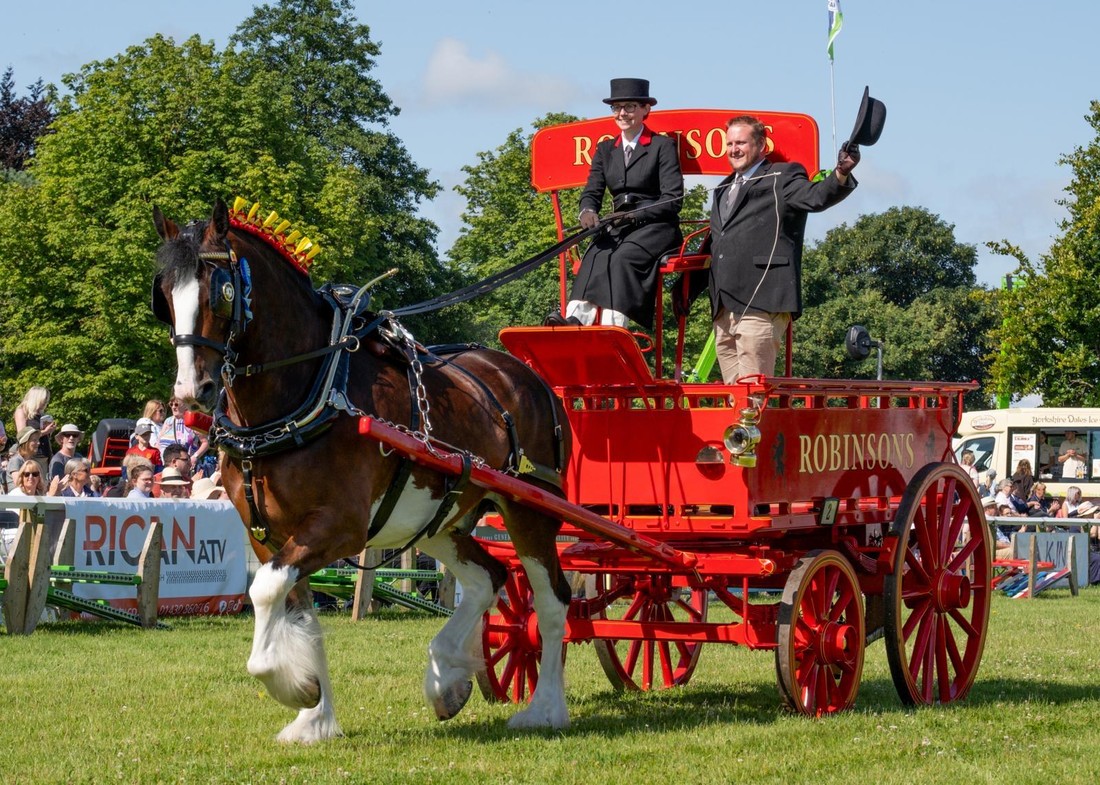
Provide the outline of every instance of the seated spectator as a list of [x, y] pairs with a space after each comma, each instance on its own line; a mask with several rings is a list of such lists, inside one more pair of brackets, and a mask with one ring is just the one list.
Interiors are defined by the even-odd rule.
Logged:
[[995, 497], [997, 517], [1019, 517], [1026, 516], [1027, 509], [1026, 500], [1019, 499], [1016, 492], [1017, 486], [1013, 480], [1007, 478], [1000, 483], [998, 491]]
[[126, 494], [126, 498], [133, 499], [141, 499], [152, 498], [153, 477], [154, 473], [152, 467], [147, 465], [143, 465], [135, 468], [131, 473], [130, 488], [129, 492]]
[[[995, 539], [994, 546], [994, 560], [1000, 560], [1011, 559], [1013, 556], [1013, 547], [1010, 538], [1002, 531], [1001, 527], [994, 524], [990, 524]], [[987, 520], [995, 516], [997, 503], [995, 498], [991, 496], [987, 496], [982, 499], [983, 511]]]
[[153, 468], [151, 462], [142, 455], [135, 453], [128, 453], [122, 459], [122, 472], [118, 483], [106, 491], [103, 495], [109, 498], [125, 498], [133, 486], [131, 480], [134, 472], [139, 468], [148, 467]]
[[75, 424], [67, 423], [57, 433], [55, 438], [61, 448], [53, 455], [49, 465], [49, 478], [60, 477], [66, 473], [65, 466], [70, 459], [83, 457], [76, 449], [85, 434]]
[[1035, 482], [1032, 487], [1031, 492], [1027, 500], [1028, 514], [1031, 517], [1051, 517], [1050, 512], [1051, 499], [1046, 494], [1046, 484], [1042, 482]]
[[194, 500], [209, 500], [226, 499], [224, 487], [217, 484], [217, 480], [213, 478], [201, 478], [194, 481], [192, 488], [191, 498]]
[[64, 468], [64, 474], [62, 478], [60, 496], [74, 498], [94, 498], [99, 495], [91, 488], [89, 483], [90, 477], [90, 462], [85, 458], [77, 456], [68, 460]]
[[159, 484], [159, 496], [163, 498], [186, 499], [189, 495], [190, 481], [182, 475], [178, 469], [172, 467], [168, 467], [161, 473], [159, 481], [155, 484]]
[[1086, 475], [1087, 448], [1083, 440], [1078, 437], [1075, 430], [1065, 430], [1065, 437], [1059, 448], [1057, 461], [1061, 466], [1061, 477], [1063, 481], [1070, 481], [1076, 479], [1084, 479]]
[[990, 468], [985, 473], [983, 482], [978, 485], [977, 491], [980, 496], [995, 496], [996, 490], [994, 483], [998, 472], [994, 469]]
[[1062, 506], [1061, 511], [1058, 517], [1071, 518], [1077, 517], [1077, 509], [1082, 500], [1082, 492], [1079, 486], [1070, 486], [1067, 490], [1065, 502]]
[[[191, 465], [186, 448], [180, 443], [171, 443], [162, 449], [162, 456], [164, 471], [175, 469], [188, 481], [192, 481], [191, 472]], [[158, 473], [154, 479], [154, 497], [160, 497], [160, 488], [158, 484], [162, 474]]]
[[126, 451], [125, 455], [136, 454], [142, 456], [151, 463], [156, 472], [163, 466], [162, 457], [159, 450], [152, 444], [156, 428], [152, 420], [145, 418], [137, 420], [133, 434], [136, 443]]
[[15, 473], [14, 478], [14, 486], [9, 495], [14, 496], [43, 496], [48, 495], [44, 479], [45, 473], [36, 459], [32, 458], [22, 463]]
[[40, 432], [32, 426], [24, 426], [18, 430], [15, 449], [7, 463], [7, 474], [9, 491], [19, 487], [15, 474], [26, 460], [37, 460], [37, 453], [39, 442]]

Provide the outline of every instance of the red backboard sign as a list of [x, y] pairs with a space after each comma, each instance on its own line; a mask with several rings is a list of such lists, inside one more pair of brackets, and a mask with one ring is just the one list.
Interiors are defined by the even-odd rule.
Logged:
[[[811, 176], [819, 170], [819, 137], [817, 123], [806, 114], [733, 110], [696, 109], [652, 111], [645, 122], [654, 132], [677, 138], [682, 169], [685, 175], [728, 175], [731, 170], [725, 155], [725, 123], [732, 117], [747, 114], [757, 117], [767, 127], [769, 159], [775, 161], [795, 161], [801, 163]], [[618, 134], [614, 119], [606, 117], [543, 128], [532, 139], [532, 185], [540, 192], [583, 186], [587, 180], [592, 155], [598, 142]]]

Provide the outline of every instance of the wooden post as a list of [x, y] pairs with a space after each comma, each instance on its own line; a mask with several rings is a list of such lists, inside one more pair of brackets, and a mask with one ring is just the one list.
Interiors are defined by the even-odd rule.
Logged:
[[48, 535], [45, 523], [31, 516], [31, 510], [23, 510], [21, 514], [26, 516], [21, 526], [25, 526], [30, 534], [31, 541], [28, 570], [28, 588], [24, 621], [24, 634], [32, 633], [45, 610], [50, 576], [50, 564], [48, 548]]
[[137, 588], [137, 612], [144, 628], [156, 627], [158, 611], [160, 570], [162, 547], [162, 524], [158, 517], [151, 517], [151, 525], [141, 555], [137, 574], [141, 580]]
[[[75, 542], [76, 524], [74, 519], [66, 518], [62, 525], [61, 532], [54, 550], [52, 562], [53, 566], [70, 565], [75, 566]], [[56, 580], [52, 582], [54, 587], [63, 591], [74, 593], [74, 584], [70, 581]], [[62, 618], [75, 619], [80, 615], [72, 611], [67, 613], [63, 611]]]
[[442, 577], [439, 583], [438, 596], [437, 601], [444, 607], [453, 610], [455, 606], [456, 582], [456, 578], [449, 568], [442, 567]]
[[1076, 538], [1072, 532], [1068, 536], [1066, 556], [1068, 572], [1068, 580], [1071, 596], [1079, 596], [1079, 589], [1078, 573], [1075, 549], [1075, 542]]
[[4, 567], [4, 573], [8, 586], [3, 596], [3, 611], [6, 626], [9, 634], [24, 634], [26, 618], [26, 609], [29, 586], [29, 573], [30, 555], [34, 534], [32, 526], [21, 521]]
[[[404, 570], [411, 570], [416, 568], [415, 550], [411, 548], [404, 551], [401, 555], [400, 567]], [[410, 579], [402, 579], [401, 584], [401, 590], [411, 594], [415, 589], [415, 582]]]
[[374, 585], [375, 571], [381, 558], [381, 550], [364, 548], [359, 555], [358, 562], [365, 569], [360, 572], [355, 588], [353, 598], [352, 619], [357, 621], [365, 618], [367, 614], [376, 609], [372, 598]]

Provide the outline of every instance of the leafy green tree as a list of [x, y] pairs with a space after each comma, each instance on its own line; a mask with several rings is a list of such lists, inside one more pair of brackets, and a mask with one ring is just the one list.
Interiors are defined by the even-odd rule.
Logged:
[[1036, 268], [1019, 249], [1006, 242], [990, 244], [993, 249], [1017, 259], [1016, 285], [1000, 293], [1002, 326], [997, 333], [1001, 348], [993, 367], [997, 391], [1015, 395], [1041, 394], [1045, 406], [1100, 406], [1100, 298], [1096, 297], [1100, 287], [1100, 101], [1093, 101], [1086, 119], [1096, 134], [1091, 142], [1062, 157], [1061, 162], [1073, 168], [1073, 176], [1066, 190], [1069, 196], [1060, 202], [1070, 213], [1060, 226], [1064, 234], [1058, 238]]
[[[153, 204], [179, 220], [208, 217], [214, 197], [240, 195], [281, 213], [321, 246], [313, 277], [361, 282], [394, 265], [404, 272], [375, 302], [391, 308], [438, 293], [453, 279], [431, 251], [435, 228], [412, 213], [416, 203], [435, 189], [391, 134], [363, 132], [359, 156], [351, 154], [350, 125], [375, 118], [352, 106], [342, 118], [347, 127], [320, 132], [334, 116], [320, 112], [302, 121], [302, 82], [290, 83], [280, 65], [264, 65], [262, 39], [252, 37], [272, 9], [264, 6], [253, 16], [239, 46], [220, 52], [195, 36], [180, 44], [158, 35], [113, 58], [89, 64], [63, 80], [69, 92], [59, 103], [53, 134], [41, 138], [27, 173], [34, 179], [0, 184], [0, 255], [0, 292], [6, 312], [0, 328], [3, 392], [10, 401], [34, 383], [51, 388], [54, 414], [89, 427], [102, 417], [132, 414], [146, 397], [166, 395], [175, 365], [164, 327], [154, 321], [147, 306], [157, 240], [150, 217]], [[390, 105], [375, 81], [365, 78], [372, 60], [353, 73], [343, 73], [344, 53], [327, 47], [328, 40], [374, 52], [365, 29], [346, 18], [347, 3], [297, 3], [301, 14], [269, 46], [281, 45], [311, 61], [321, 94], [328, 61], [350, 89], [357, 72], [362, 95], [376, 94], [376, 116], [383, 121]], [[427, 341], [447, 321], [435, 319], [418, 336]], [[373, 151], [372, 169], [362, 164]]]
[[[852, 227], [844, 225], [828, 232], [824, 240], [806, 251], [803, 264], [804, 314], [796, 323], [794, 369], [795, 375], [828, 378], [873, 378], [877, 366], [873, 360], [855, 361], [847, 357], [843, 342], [850, 324], [864, 324], [874, 338], [885, 341], [884, 375], [890, 378], [953, 381], [986, 380], [991, 332], [996, 320], [996, 295], [975, 285], [976, 248], [955, 241], [953, 227], [922, 208], [902, 207], [860, 217]], [[989, 390], [970, 395], [970, 405], [986, 405]]]
[[[327, 183], [309, 198], [324, 215], [325, 241], [337, 254], [325, 254], [317, 272], [324, 276], [328, 260], [338, 260], [352, 280], [363, 280], [393, 266], [401, 273], [378, 288], [378, 300], [391, 308], [424, 300], [455, 288], [461, 281], [437, 260], [433, 245], [438, 230], [432, 223], [415, 215], [419, 201], [434, 197], [440, 188], [423, 169], [414, 164], [399, 139], [386, 129], [390, 118], [400, 113], [371, 73], [381, 49], [370, 37], [370, 27], [355, 22], [351, 0], [285, 0], [277, 4], [262, 4], [239, 26], [230, 43], [240, 48], [237, 79], [247, 82], [256, 77], [279, 75], [279, 92], [290, 100], [289, 128], [296, 137], [315, 139], [326, 152]], [[425, 321], [424, 327], [437, 338], [454, 332], [458, 325], [445, 313]]]
[[37, 140], [46, 133], [54, 115], [41, 78], [31, 85], [26, 97], [16, 97], [14, 70], [9, 66], [0, 78], [0, 171], [6, 179], [15, 178], [14, 173], [22, 171], [33, 156]]

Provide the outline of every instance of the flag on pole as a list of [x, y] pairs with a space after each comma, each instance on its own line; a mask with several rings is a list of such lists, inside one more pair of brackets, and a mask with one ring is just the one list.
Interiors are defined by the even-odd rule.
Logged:
[[843, 20], [843, 15], [840, 6], [840, 0], [828, 0], [828, 20], [829, 26], [828, 41], [827, 52], [831, 62], [834, 58], [834, 51], [833, 47], [834, 41], [841, 31]]

